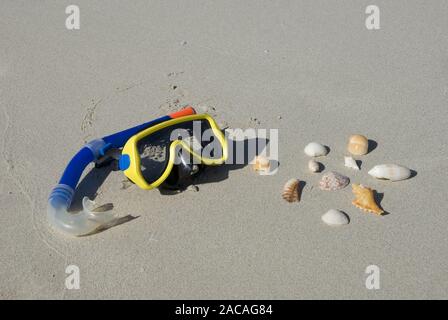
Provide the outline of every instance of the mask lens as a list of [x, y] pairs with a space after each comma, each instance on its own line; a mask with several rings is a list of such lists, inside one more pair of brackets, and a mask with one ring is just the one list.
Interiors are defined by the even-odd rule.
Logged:
[[[218, 159], [222, 157], [222, 146], [219, 142], [207, 120], [190, 120], [162, 129], [143, 138], [137, 142], [137, 149], [139, 153], [141, 161], [141, 172], [146, 181], [150, 184], [156, 181], [163, 174], [167, 167], [170, 156], [170, 146], [173, 141], [177, 140], [181, 140], [185, 142], [193, 152], [197, 154], [201, 159], [198, 159], [183, 148], [175, 152], [182, 152], [182, 162], [189, 161], [189, 164], [200, 164], [202, 158], [211, 159]], [[179, 164], [180, 158], [176, 153], [175, 164]]]

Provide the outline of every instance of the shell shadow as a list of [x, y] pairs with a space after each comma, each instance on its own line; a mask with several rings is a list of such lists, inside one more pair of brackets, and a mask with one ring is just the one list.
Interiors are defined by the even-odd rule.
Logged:
[[417, 171], [410, 169], [411, 173], [410, 177], [409, 178], [409, 179], [413, 178], [418, 175]]
[[348, 220], [348, 225], [351, 221], [351, 219], [349, 215], [344, 211], [340, 210], [347, 218]]
[[362, 160], [355, 160], [356, 163], [359, 168], [360, 171], [362, 168]]
[[305, 187], [307, 183], [305, 181], [299, 180], [298, 187], [298, 198], [301, 199], [302, 199], [302, 194]]
[[378, 144], [375, 140], [369, 139], [368, 140], [368, 153], [369, 153], [376, 149], [378, 145]]
[[131, 221], [140, 217], [141, 216], [137, 216], [127, 215], [128, 216], [119, 217], [113, 220], [105, 225], [102, 225], [102, 226], [87, 234], [81, 236], [81, 237], [88, 236], [99, 233], [103, 232], [111, 228], [127, 222]]
[[270, 162], [270, 171], [274, 171], [278, 169], [280, 165], [280, 162], [276, 160], [271, 159]]
[[319, 166], [317, 173], [323, 172], [326, 168], [326, 167], [323, 163], [319, 162], [317, 162]]
[[384, 209], [381, 204], [382, 201], [384, 197], [384, 193], [380, 193], [376, 191], [373, 191], [373, 193], [375, 201], [382, 210], [384, 210], [384, 213], [383, 211], [382, 216], [385, 216], [391, 214], [385, 210]]

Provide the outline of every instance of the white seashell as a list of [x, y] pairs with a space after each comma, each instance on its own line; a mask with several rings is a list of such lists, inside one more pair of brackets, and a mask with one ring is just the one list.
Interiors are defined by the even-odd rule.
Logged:
[[331, 191], [338, 190], [344, 188], [349, 184], [350, 180], [349, 178], [340, 174], [336, 172], [331, 171], [323, 175], [319, 183], [319, 186], [321, 190]]
[[309, 170], [314, 173], [319, 172], [320, 168], [320, 166], [319, 162], [318, 162], [313, 159], [311, 159], [310, 161], [309, 159], [308, 166]]
[[322, 221], [329, 225], [336, 226], [345, 225], [349, 223], [349, 219], [348, 215], [341, 211], [335, 209], [331, 209], [328, 211], [321, 217]]
[[315, 142], [312, 142], [308, 144], [304, 149], [305, 154], [311, 157], [315, 157], [324, 156], [328, 153], [328, 149], [323, 145], [319, 143]]
[[411, 175], [411, 170], [403, 166], [398, 165], [394, 164], [381, 164], [383, 165], [378, 165], [372, 168], [368, 173], [370, 175], [376, 178], [381, 179], [387, 179], [393, 181], [397, 181], [406, 179], [410, 177]]
[[345, 156], [344, 158], [345, 166], [352, 169], [359, 170], [361, 170], [360, 169], [356, 161], [350, 156]]

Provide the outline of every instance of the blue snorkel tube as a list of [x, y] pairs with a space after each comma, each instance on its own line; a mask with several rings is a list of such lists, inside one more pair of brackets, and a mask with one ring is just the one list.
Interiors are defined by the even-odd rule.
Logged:
[[82, 199], [83, 210], [78, 213], [72, 213], [68, 212], [75, 193], [75, 189], [84, 170], [89, 164], [98, 160], [106, 154], [106, 150], [122, 148], [129, 138], [141, 131], [145, 129], [165, 121], [182, 116], [196, 113], [193, 108], [188, 107], [180, 111], [170, 114], [142, 124], [132, 128], [98, 139], [93, 140], [84, 145], [71, 160], [65, 169], [61, 178], [50, 194], [48, 201], [47, 212], [48, 219], [51, 225], [56, 229], [68, 234], [75, 236], [80, 236], [92, 233], [115, 220], [116, 216], [109, 211], [95, 212], [94, 202], [85, 197]]

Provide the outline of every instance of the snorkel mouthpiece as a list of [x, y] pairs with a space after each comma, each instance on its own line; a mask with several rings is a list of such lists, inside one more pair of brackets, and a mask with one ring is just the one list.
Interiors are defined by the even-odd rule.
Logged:
[[73, 236], [79, 236], [86, 235], [102, 228], [116, 219], [115, 215], [108, 211], [100, 212], [95, 212], [95, 202], [88, 199], [88, 197], [84, 197], [82, 201], [83, 210], [78, 213], [72, 213], [68, 212], [74, 193], [73, 189], [67, 185], [59, 184], [53, 190], [48, 201], [47, 213], [50, 224], [55, 228]]
[[106, 145], [105, 141], [101, 139], [97, 139], [90, 142], [83, 147], [72, 159], [65, 170], [59, 184], [54, 187], [48, 199], [47, 214], [49, 222], [54, 228], [74, 236], [82, 236], [93, 232], [103, 227], [117, 218], [109, 211], [95, 212], [95, 203], [84, 196], [82, 203], [83, 209], [80, 213], [72, 213], [68, 212], [75, 193], [75, 188], [80, 177], [86, 166], [93, 161], [98, 159], [103, 149]]

